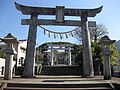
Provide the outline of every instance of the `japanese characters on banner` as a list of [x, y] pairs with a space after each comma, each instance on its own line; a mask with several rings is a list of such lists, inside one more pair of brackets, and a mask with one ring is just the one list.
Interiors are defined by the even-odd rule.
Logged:
[[78, 27], [70, 31], [64, 32], [55, 32], [47, 29], [42, 26], [38, 26], [44, 30], [44, 35], [46, 35], [47, 33], [48, 37], [54, 36], [53, 37], [55, 38], [60, 37], [58, 38], [63, 39], [63, 37], [70, 38], [68, 37], [73, 37], [77, 34], [79, 34], [80, 27]]

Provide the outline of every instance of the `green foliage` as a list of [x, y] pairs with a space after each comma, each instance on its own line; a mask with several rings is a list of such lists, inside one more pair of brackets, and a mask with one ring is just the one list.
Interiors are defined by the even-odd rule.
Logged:
[[114, 65], [119, 65], [116, 63], [116, 59], [117, 60], [119, 55], [118, 52], [117, 48], [116, 48], [115, 44], [113, 44], [110, 46], [111, 56], [111, 64]]
[[14, 55], [13, 57], [13, 61], [17, 61], [17, 56]]
[[[97, 29], [92, 29], [92, 27], [90, 31], [91, 37], [91, 43], [92, 51], [93, 61], [95, 58], [99, 58], [101, 61], [103, 58], [101, 54], [100, 54], [102, 50], [102, 48], [98, 43], [101, 37], [102, 37], [107, 34], [108, 34], [107, 28], [102, 24], [98, 24], [96, 28]], [[118, 57], [118, 52], [115, 45], [114, 44], [110, 46], [111, 56], [111, 64], [113, 65], [117, 65], [116, 61]]]
[[47, 51], [48, 48], [47, 43], [45, 43], [43, 44], [38, 47], [39, 51], [44, 52], [42, 51]]
[[93, 60], [96, 58], [102, 59], [101, 58], [101, 53], [100, 55], [101, 51], [101, 46], [99, 46], [99, 45], [96, 41], [95, 43], [91, 43], [92, 52]]
[[[98, 59], [103, 60], [103, 56], [101, 55], [102, 47], [97, 43], [92, 43], [92, 52], [93, 60], [96, 58], [100, 58]], [[115, 44], [111, 44], [113, 45], [110, 45], [111, 57], [111, 65], [118, 65], [116, 62], [117, 58], [118, 60], [118, 55], [119, 55], [117, 50]]]
[[75, 63], [79, 65], [82, 65], [83, 63], [82, 59], [83, 61], [82, 51], [82, 45], [74, 45], [73, 48], [72, 52], [72, 56], [74, 56]]
[[5, 58], [5, 54], [1, 46], [0, 48], [0, 58]]

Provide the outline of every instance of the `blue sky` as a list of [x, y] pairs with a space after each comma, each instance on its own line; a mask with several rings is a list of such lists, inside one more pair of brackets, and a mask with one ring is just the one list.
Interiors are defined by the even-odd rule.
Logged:
[[[102, 5], [103, 5], [103, 9], [101, 13], [97, 14], [97, 16], [93, 18], [89, 18], [89, 20], [94, 21], [96, 21], [98, 25], [100, 23], [105, 25], [108, 29], [110, 39], [119, 40], [120, 40], [120, 32], [119, 28], [120, 24], [120, 9], [119, 11], [120, 1], [118, 0], [0, 0], [0, 38], [6, 36], [7, 33], [11, 33], [16, 37], [19, 39], [27, 39], [29, 27], [28, 25], [21, 25], [21, 19], [28, 19], [31, 17], [27, 15], [22, 15], [22, 13], [15, 8], [14, 2], [16, 2], [20, 4], [31, 6], [48, 7], [53, 7], [55, 8], [57, 6], [65, 6], [65, 8], [76, 8], [81, 9], [86, 8], [84, 9], [92, 8], [96, 8], [101, 6]], [[54, 39], [51, 35], [50, 39], [46, 34], [45, 36], [42, 28], [38, 27], [37, 32], [37, 40], [36, 45], [41, 44], [45, 42], [63, 41], [74, 42], [72, 43], [77, 43], [77, 41], [76, 39], [72, 37], [67, 39], [59, 39], [61, 38]], [[43, 26], [46, 28], [53, 31], [68, 31], [73, 29], [77, 27], [69, 27], [51, 26]], [[46, 16], [39, 16], [39, 18], [45, 18], [43, 19], [53, 18], [53, 16], [50, 17]], [[79, 17], [68, 17], [71, 19], [79, 19]]]

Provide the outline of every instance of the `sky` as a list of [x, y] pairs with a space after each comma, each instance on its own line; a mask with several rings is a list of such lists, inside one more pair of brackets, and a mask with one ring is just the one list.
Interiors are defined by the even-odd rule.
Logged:
[[[120, 40], [120, 33], [119, 29], [120, 23], [120, 12], [119, 8], [120, 4], [120, 0], [0, 0], [0, 38], [4, 37], [9, 33], [10, 33], [18, 39], [18, 40], [27, 39], [28, 35], [29, 27], [29, 25], [21, 25], [21, 19], [29, 19], [30, 17], [30, 15], [22, 15], [22, 13], [15, 8], [15, 6], [14, 2], [16, 2], [20, 4], [28, 6], [43, 7], [49, 7], [54, 8], [57, 6], [65, 6], [65, 8], [85, 9], [90, 9], [97, 8], [103, 5], [103, 8], [101, 12], [94, 17], [90, 18], [87, 19], [90, 21], [96, 21], [97, 24], [100, 24], [98, 23], [105, 25], [108, 30], [109, 34], [109, 38], [113, 40]], [[74, 43], [78, 43], [77, 39], [76, 39], [73, 37], [71, 37], [67, 39], [66, 38], [60, 39], [59, 36], [56, 40], [52, 35], [49, 39], [48, 35], [44, 35], [44, 30], [39, 27], [37, 27], [37, 34], [36, 45], [38, 45], [47, 42], [62, 42], [64, 41]], [[61, 32], [68, 31], [75, 29], [77, 27], [59, 26], [42, 26], [45, 28], [49, 30], [57, 32], [57, 31]], [[39, 16], [39, 19], [51, 19], [56, 18], [53, 16]], [[80, 19], [80, 17], [66, 17], [66, 19], [76, 20]]]

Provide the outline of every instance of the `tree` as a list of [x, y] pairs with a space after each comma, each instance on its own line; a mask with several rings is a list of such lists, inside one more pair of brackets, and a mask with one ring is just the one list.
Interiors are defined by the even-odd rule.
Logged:
[[115, 44], [113, 44], [110, 46], [111, 56], [111, 65], [118, 65], [117, 61], [115, 60], [117, 60], [119, 55], [118, 52], [117, 48], [116, 48]]
[[[101, 48], [98, 44], [99, 41], [102, 36], [103, 38], [103, 36], [108, 34], [107, 28], [102, 24], [99, 24], [95, 27], [89, 27], [90, 34], [91, 42], [92, 52], [93, 60], [96, 58], [100, 58], [101, 57], [100, 52], [101, 52]], [[76, 34], [76, 37], [80, 43], [82, 40], [82, 32], [81, 28], [78, 32], [78, 34]]]
[[[108, 32], [106, 27], [102, 24], [99, 24], [95, 27], [89, 27], [90, 35], [91, 41], [95, 43], [102, 37], [105, 35], [108, 35]], [[82, 31], [80, 27], [79, 30], [78, 30], [75, 38], [80, 42], [82, 41]]]
[[0, 47], [0, 58], [5, 58], [5, 54], [2, 47]]
[[79, 44], [79, 45], [74, 44], [72, 48], [73, 48], [71, 52], [72, 56], [72, 60], [74, 61], [74, 65], [78, 65], [81, 70], [80, 71], [82, 74], [83, 72], [83, 60], [82, 49], [82, 45]]
[[[90, 34], [91, 44], [92, 52], [93, 62], [95, 74], [96, 74], [100, 73], [98, 71], [98, 64], [99, 66], [101, 62], [102, 63], [103, 58], [101, 54], [102, 49], [100, 45], [98, 43], [102, 36], [103, 38], [104, 35], [108, 35], [108, 32], [106, 27], [102, 24], [99, 24], [95, 27], [89, 27]], [[112, 65], [116, 65], [116, 61], [118, 57], [118, 52], [114, 44], [110, 46], [110, 49], [112, 53], [111, 58], [111, 63]], [[76, 37], [80, 43], [82, 40], [82, 31], [80, 28], [78, 32], [76, 35]]]
[[82, 62], [83, 58], [82, 53], [82, 46], [80, 45], [76, 45], [76, 43], [73, 47], [72, 53], [72, 57], [73, 55], [74, 57], [73, 56], [75, 64], [80, 65], [82, 65], [83, 60]]
[[108, 32], [106, 27], [102, 24], [99, 24], [95, 27], [91, 27], [89, 28], [90, 32], [90, 35], [92, 36], [90, 36], [93, 42], [95, 43], [100, 40], [100, 38], [106, 35], [108, 35]]

